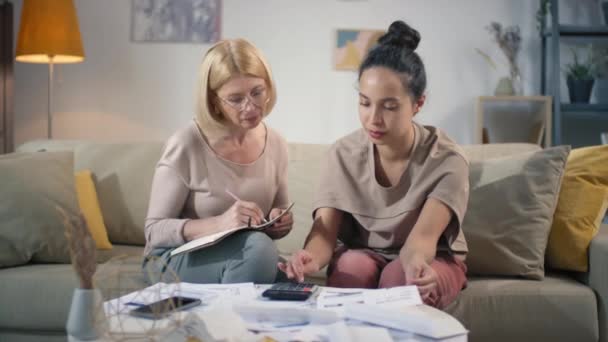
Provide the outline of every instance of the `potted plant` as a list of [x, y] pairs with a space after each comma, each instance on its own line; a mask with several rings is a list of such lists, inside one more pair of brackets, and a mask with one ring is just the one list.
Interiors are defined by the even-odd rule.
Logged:
[[550, 13], [550, 0], [541, 0], [540, 5], [536, 13], [536, 27], [541, 35], [545, 32], [543, 31], [550, 29], [550, 20], [548, 20]]
[[607, 25], [608, 25], [608, 0], [600, 0], [601, 7], [603, 14], [604, 20], [604, 24]]
[[588, 103], [594, 83], [593, 70], [593, 65], [590, 57], [586, 62], [580, 62], [578, 55], [574, 49], [572, 49], [573, 57], [573, 62], [566, 65], [566, 70], [565, 70], [570, 99], [570, 103]]
[[517, 60], [521, 47], [522, 39], [519, 26], [514, 26], [504, 27], [501, 23], [493, 22], [485, 28], [491, 34], [501, 50], [504, 54], [509, 64], [509, 77], [504, 77], [500, 79], [495, 92], [496, 95], [522, 95], [523, 89], [521, 75]]
[[594, 72], [595, 80], [593, 90], [593, 98], [595, 103], [600, 103], [604, 104], [608, 103], [608, 46], [601, 46], [593, 45], [591, 52], [591, 59], [594, 66]]

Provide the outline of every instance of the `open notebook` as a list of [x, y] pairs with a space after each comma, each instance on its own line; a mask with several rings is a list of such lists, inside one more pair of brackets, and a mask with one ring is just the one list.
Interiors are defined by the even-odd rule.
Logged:
[[171, 252], [171, 256], [173, 256], [186, 252], [197, 250], [214, 244], [222, 240], [228, 236], [238, 231], [245, 230], [262, 230], [272, 225], [293, 208], [294, 203], [292, 202], [288, 207], [281, 212], [281, 214], [271, 220], [259, 225], [249, 226], [241, 226], [198, 238], [182, 245]]

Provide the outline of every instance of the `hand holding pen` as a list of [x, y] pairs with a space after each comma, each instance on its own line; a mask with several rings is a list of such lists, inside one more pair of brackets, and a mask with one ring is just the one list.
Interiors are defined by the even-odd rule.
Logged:
[[263, 212], [255, 203], [241, 200], [227, 189], [226, 191], [231, 197], [235, 199], [235, 203], [223, 214], [220, 216], [222, 226], [229, 228], [232, 227], [237, 227], [246, 225], [250, 226], [254, 225], [258, 225], [265, 221]]

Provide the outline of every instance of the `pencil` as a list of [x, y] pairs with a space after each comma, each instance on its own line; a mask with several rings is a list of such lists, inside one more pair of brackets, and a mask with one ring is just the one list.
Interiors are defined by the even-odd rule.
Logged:
[[238, 201], [240, 201], [240, 198], [238, 197], [233, 193], [230, 190], [226, 189], [225, 188], [225, 192], [235, 200]]

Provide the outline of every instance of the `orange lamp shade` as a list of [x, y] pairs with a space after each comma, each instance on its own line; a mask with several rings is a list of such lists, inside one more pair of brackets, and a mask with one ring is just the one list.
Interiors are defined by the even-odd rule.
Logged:
[[22, 9], [20, 25], [16, 51], [16, 60], [21, 62], [38, 63], [53, 63], [75, 63], [84, 61], [84, 54], [76, 12], [73, 0], [24, 0]]

